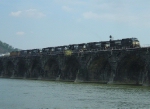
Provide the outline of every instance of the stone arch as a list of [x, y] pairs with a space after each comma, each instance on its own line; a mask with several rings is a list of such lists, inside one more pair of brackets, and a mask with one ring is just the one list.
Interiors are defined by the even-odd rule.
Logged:
[[16, 76], [20, 77], [24, 77], [24, 76], [27, 71], [27, 65], [25, 59], [22, 58], [18, 60], [17, 65], [17, 70], [18, 70], [16, 74]]
[[144, 71], [142, 73], [142, 77], [143, 75], [142, 79], [142, 83], [141, 81], [142, 85], [146, 86], [150, 86], [150, 52], [148, 51], [150, 51], [148, 47], [147, 49], [142, 52], [141, 53], [140, 55], [143, 61], [145, 62], [144, 67]]
[[143, 80], [142, 79], [142, 73], [144, 70], [145, 63], [141, 56], [136, 54], [137, 53], [132, 52], [134, 53], [129, 53], [127, 54], [123, 57], [122, 57], [118, 63], [117, 73], [115, 77], [115, 80], [120, 81], [128, 82], [132, 82], [132, 81], [137, 83], [138, 85], [139, 81]]
[[55, 59], [57, 58], [51, 57], [49, 58], [48, 58], [44, 65], [44, 67], [45, 75], [44, 73], [45, 77], [46, 77], [50, 79], [56, 79], [56, 78], [59, 74], [60, 73], [59, 70], [59, 64], [57, 60]]
[[88, 80], [93, 81], [108, 81], [110, 76], [111, 71], [111, 67], [108, 60], [108, 56], [105, 54], [97, 54], [93, 59], [88, 67]]
[[61, 77], [64, 79], [71, 80], [75, 80], [76, 78], [76, 74], [77, 76], [78, 71], [80, 68], [80, 64], [77, 58], [78, 57], [72, 56], [68, 56], [64, 58], [66, 59], [65, 60], [63, 69], [62, 73], [63, 72]]
[[4, 68], [3, 63], [2, 59], [1, 61], [0, 59], [0, 76], [1, 76]]
[[5, 64], [5, 69], [4, 76], [9, 77], [11, 77], [13, 75], [14, 69], [14, 62], [13, 64], [12, 60], [7, 60]]
[[39, 58], [31, 58], [30, 63], [28, 70], [29, 70], [28, 74], [25, 76], [33, 78], [38, 78], [41, 74], [41, 68], [42, 70], [41, 66], [41, 62]]

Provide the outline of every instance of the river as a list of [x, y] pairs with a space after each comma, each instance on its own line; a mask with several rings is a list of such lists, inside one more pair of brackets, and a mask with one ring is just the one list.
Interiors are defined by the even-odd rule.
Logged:
[[0, 109], [150, 109], [150, 87], [139, 86], [113, 85], [102, 84], [88, 83], [80, 83], [66, 82], [46, 81], [36, 80], [14, 79], [6, 79], [0, 78]]

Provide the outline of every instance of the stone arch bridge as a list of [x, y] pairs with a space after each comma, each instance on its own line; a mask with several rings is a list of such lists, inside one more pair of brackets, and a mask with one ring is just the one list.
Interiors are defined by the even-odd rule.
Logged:
[[134, 84], [149, 85], [150, 83], [150, 48], [145, 48], [123, 49], [110, 50], [92, 51], [77, 52], [67, 56], [67, 55], [62, 54], [44, 55], [24, 56], [16, 57], [0, 57], [0, 77], [9, 78], [24, 78], [39, 79], [58, 80], [62, 81], [89, 82], [115, 83], [118, 84]]

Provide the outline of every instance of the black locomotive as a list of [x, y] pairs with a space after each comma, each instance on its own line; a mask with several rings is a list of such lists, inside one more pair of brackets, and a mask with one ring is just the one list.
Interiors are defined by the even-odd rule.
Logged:
[[40, 49], [25, 50], [17, 51], [10, 52], [10, 56], [29, 56], [46, 55], [51, 55], [62, 54], [66, 51], [76, 52], [91, 51], [105, 50], [118, 49], [122, 49], [133, 48], [140, 47], [140, 44], [138, 39], [136, 38], [129, 38], [118, 40], [114, 40], [113, 41], [112, 36], [110, 36], [110, 41], [93, 42], [78, 44], [73, 44], [64, 46], [50, 47], [44, 48], [40, 50]]

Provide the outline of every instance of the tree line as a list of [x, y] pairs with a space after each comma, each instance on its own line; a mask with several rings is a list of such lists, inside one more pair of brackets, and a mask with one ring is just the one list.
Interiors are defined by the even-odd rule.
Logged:
[[0, 41], [0, 54], [5, 53], [7, 53], [13, 51], [18, 51], [20, 49], [16, 48], [15, 48], [8, 44], [4, 42]]

